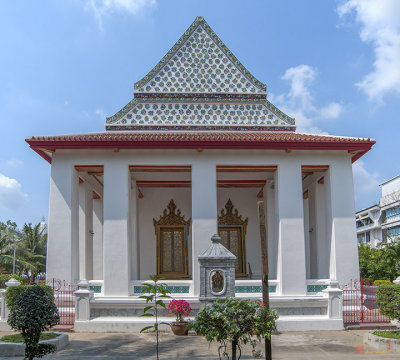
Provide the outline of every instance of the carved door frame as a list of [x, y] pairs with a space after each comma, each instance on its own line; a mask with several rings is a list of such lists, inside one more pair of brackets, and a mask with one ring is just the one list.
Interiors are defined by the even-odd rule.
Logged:
[[243, 220], [237, 209], [236, 210], [230, 198], [227, 202], [225, 205], [225, 209], [222, 209], [220, 215], [218, 215], [218, 234], [222, 230], [240, 230], [240, 237], [238, 246], [239, 250], [239, 257], [241, 254], [241, 258], [239, 260], [239, 267], [238, 271], [235, 271], [235, 277], [247, 277], [246, 254], [246, 248], [245, 239], [248, 221], [248, 218]]
[[[188, 247], [187, 243], [188, 239], [188, 235], [190, 227], [191, 219], [185, 220], [185, 216], [181, 215], [181, 211], [176, 206], [173, 200], [171, 199], [170, 203], [164, 211], [159, 220], [153, 219], [153, 223], [155, 228], [156, 240], [157, 241], [156, 248], [157, 276], [160, 276], [171, 279], [176, 279], [189, 278], [188, 269]], [[183, 272], [170, 272], [162, 273], [162, 258], [163, 254], [162, 243], [162, 236], [161, 238], [162, 231], [167, 229], [171, 230], [175, 229], [178, 231], [182, 231], [183, 235], [182, 256]]]

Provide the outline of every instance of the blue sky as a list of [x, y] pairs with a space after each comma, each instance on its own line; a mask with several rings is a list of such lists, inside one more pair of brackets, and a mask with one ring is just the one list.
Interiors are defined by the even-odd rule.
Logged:
[[373, 138], [378, 141], [373, 149], [354, 166], [356, 209], [370, 206], [379, 199], [379, 183], [400, 174], [400, 165], [396, 155], [399, 151], [400, 69], [400, 0], [352, 0], [334, 1], [308, 0], [240, 1], [110, 0], [66, 0], [62, 1], [0, 0], [0, 119], [1, 123], [0, 160], [0, 221], [11, 219], [21, 225], [25, 222], [38, 223], [43, 215], [47, 219], [50, 165], [30, 149], [24, 141], [27, 136], [104, 131], [105, 116], [111, 116], [131, 100], [134, 82], [140, 80], [165, 54], [198, 15], [202, 15], [222, 40], [255, 77], [267, 84], [268, 98], [297, 121], [298, 131]]

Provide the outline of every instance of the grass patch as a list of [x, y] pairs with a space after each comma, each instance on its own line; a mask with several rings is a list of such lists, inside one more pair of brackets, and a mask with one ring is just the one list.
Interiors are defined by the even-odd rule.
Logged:
[[399, 339], [400, 341], [400, 331], [396, 330], [377, 330], [373, 332], [374, 335], [386, 338], [395, 339]]
[[[24, 341], [24, 339], [21, 333], [16, 334], [3, 336], [0, 340], [1, 341], [9, 343], [23, 343]], [[53, 333], [42, 333], [40, 336], [40, 341], [53, 339], [59, 336], [59, 334]]]

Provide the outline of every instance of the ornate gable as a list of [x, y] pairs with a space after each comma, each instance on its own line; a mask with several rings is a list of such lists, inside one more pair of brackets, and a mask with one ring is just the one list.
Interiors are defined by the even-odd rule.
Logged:
[[106, 130], [149, 130], [164, 131], [168, 130], [181, 131], [193, 130], [214, 131], [295, 131], [294, 119], [286, 115], [267, 100], [266, 85], [255, 79], [227, 48], [213, 31], [202, 17], [197, 17], [191, 26], [157, 65], [141, 80], [135, 84], [134, 99], [112, 117], [107, 118]]
[[266, 85], [255, 79], [222, 42], [202, 17], [197, 17], [195, 21], [161, 61], [141, 80], [135, 84], [135, 92], [180, 93], [229, 93], [266, 94]]

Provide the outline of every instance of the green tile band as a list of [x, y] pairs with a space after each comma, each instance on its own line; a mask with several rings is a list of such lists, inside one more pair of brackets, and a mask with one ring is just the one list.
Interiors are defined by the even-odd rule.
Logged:
[[91, 286], [89, 287], [91, 291], [93, 291], [95, 293], [101, 293], [102, 289], [102, 286], [100, 285], [96, 286], [98, 285], [94, 286]]
[[328, 285], [307, 285], [307, 292], [310, 293], [316, 293], [320, 292], [328, 287], [326, 286]]
[[[235, 286], [235, 293], [261, 293], [262, 291], [262, 287], [260, 286]], [[274, 285], [270, 285], [269, 288], [269, 292], [271, 293], [275, 293], [276, 291], [276, 286]]]
[[[177, 293], [188, 294], [189, 292], [189, 286], [167, 286], [167, 289], [173, 294]], [[143, 286], [134, 286], [134, 293], [144, 293]]]

